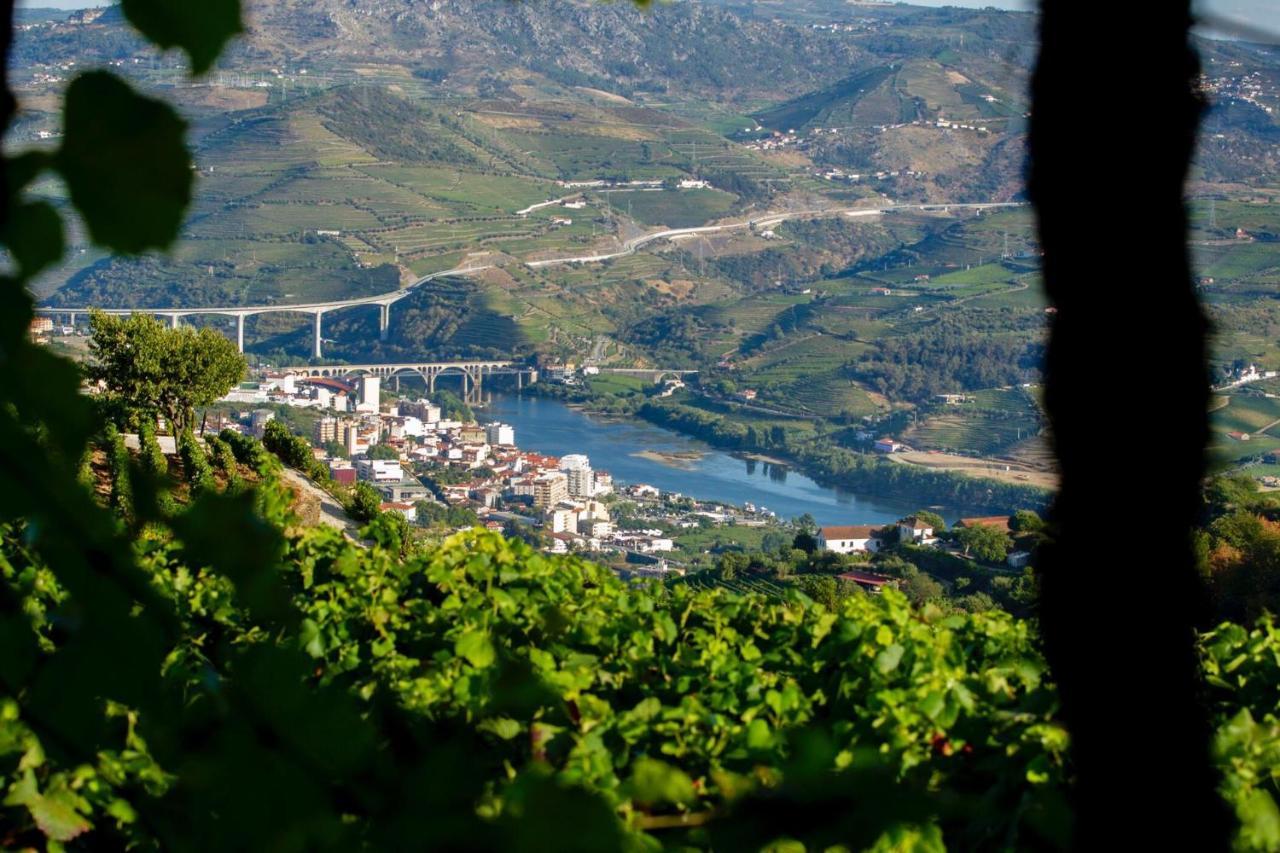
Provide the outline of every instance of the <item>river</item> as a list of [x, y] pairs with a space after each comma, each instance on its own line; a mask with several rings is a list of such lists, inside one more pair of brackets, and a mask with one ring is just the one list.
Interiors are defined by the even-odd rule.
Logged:
[[[591, 415], [552, 399], [527, 396], [495, 395], [491, 404], [478, 414], [483, 421], [497, 420], [514, 426], [516, 444], [522, 449], [556, 456], [577, 453], [589, 455], [593, 468], [610, 472], [617, 484], [644, 483], [699, 499], [741, 505], [751, 502], [789, 520], [809, 512], [821, 525], [889, 523], [924, 507], [894, 499], [855, 493], [821, 485], [790, 467], [749, 459], [716, 449], [703, 442], [639, 420]], [[950, 522], [963, 515], [983, 515], [978, 509], [936, 507]]]

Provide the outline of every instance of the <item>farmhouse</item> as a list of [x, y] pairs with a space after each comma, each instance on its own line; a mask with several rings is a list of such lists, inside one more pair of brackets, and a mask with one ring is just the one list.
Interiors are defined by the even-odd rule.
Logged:
[[874, 449], [877, 452], [890, 454], [896, 452], [902, 448], [902, 445], [891, 438], [886, 437], [880, 439], [875, 442]]
[[933, 541], [934, 527], [916, 516], [912, 516], [898, 521], [899, 541], [909, 543], [929, 544]]
[[877, 551], [882, 543], [876, 536], [881, 528], [869, 525], [854, 525], [850, 526], [830, 526], [819, 529], [818, 546], [820, 550], [838, 553], [865, 553]]

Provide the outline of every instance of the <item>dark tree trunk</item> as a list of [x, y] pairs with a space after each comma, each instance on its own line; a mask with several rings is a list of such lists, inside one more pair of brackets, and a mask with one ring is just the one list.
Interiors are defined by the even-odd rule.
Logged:
[[[1047, 358], [1047, 402], [1063, 483], [1052, 513], [1055, 537], [1042, 553], [1042, 630], [1073, 744], [1076, 849], [1219, 850], [1229, 846], [1232, 824], [1210, 756], [1210, 726], [1201, 699], [1193, 633], [1204, 598], [1195, 571], [1189, 536], [1200, 499], [1207, 428], [1206, 321], [1194, 293], [1187, 249], [1183, 189], [1201, 107], [1195, 88], [1199, 61], [1188, 44], [1189, 0], [1104, 8], [1077, 0], [1042, 0], [1041, 53], [1033, 80], [1030, 190], [1039, 220], [1046, 287], [1056, 313]], [[1135, 429], [1143, 432], [1140, 445], [1123, 438]], [[1161, 804], [1155, 813], [1138, 804], [1146, 798]]]

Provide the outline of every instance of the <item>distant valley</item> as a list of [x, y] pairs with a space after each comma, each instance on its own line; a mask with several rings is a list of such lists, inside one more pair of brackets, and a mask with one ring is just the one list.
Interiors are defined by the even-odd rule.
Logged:
[[[396, 304], [388, 333], [380, 336], [377, 309], [355, 308], [325, 316], [325, 356], [348, 361], [495, 356], [620, 366], [701, 368], [705, 394], [680, 403], [768, 431], [779, 424], [802, 436], [862, 447], [855, 425], [868, 417], [919, 446], [1045, 464], [1036, 383], [1047, 318], [1039, 289], [1038, 248], [1029, 211], [905, 210], [868, 218], [821, 215], [646, 244], [636, 252], [598, 263], [537, 266], [542, 259], [610, 254], [646, 233], [785, 214], [901, 204], [1020, 201], [1034, 17], [1021, 13], [837, 2], [710, 2], [634, 7], [628, 4], [275, 0], [250, 4], [250, 31], [206, 78], [189, 84], [169, 57], [142, 49], [110, 10], [61, 16], [28, 13], [14, 60], [23, 112], [12, 139], [35, 146], [56, 140], [55, 94], [77, 67], [109, 63], [183, 107], [191, 122], [200, 184], [181, 242], [171, 256], [103, 257], [73, 233], [70, 261], [38, 284], [48, 305], [146, 307], [297, 304], [385, 293], [441, 270], [484, 265], [483, 273], [431, 282]], [[1195, 241], [1219, 333], [1223, 376], [1244, 360], [1280, 366], [1280, 350], [1252, 306], [1270, 303], [1280, 282], [1272, 197], [1277, 160], [1275, 52], [1226, 42], [1202, 42], [1206, 83], [1213, 98], [1194, 184]], [[310, 320], [282, 312], [248, 320], [248, 350], [278, 364], [310, 356]], [[1099, 175], [1091, 194], [1141, 213], [1141, 200], [1115, 197], [1113, 176]], [[1141, 98], [1121, 82], [1100, 97]], [[1099, 235], [1100, 245], [1123, 245], [1123, 235]], [[754, 414], [734, 395], [752, 391]]]

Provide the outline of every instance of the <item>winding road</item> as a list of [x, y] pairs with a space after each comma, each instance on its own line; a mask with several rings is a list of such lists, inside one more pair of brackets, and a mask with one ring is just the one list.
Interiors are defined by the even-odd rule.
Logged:
[[[573, 264], [597, 263], [633, 254], [643, 246], [659, 241], [752, 228], [767, 228], [792, 219], [843, 216], [850, 218], [870, 217], [899, 211], [948, 212], [954, 209], [978, 211], [1026, 206], [1020, 202], [989, 202], [981, 203], [890, 204], [874, 208], [822, 208], [765, 214], [742, 221], [686, 228], [665, 229], [640, 235], [624, 241], [618, 251], [595, 254], [527, 261], [524, 266], [534, 269]], [[327, 312], [360, 306], [376, 305], [381, 308], [380, 327], [384, 335], [388, 327], [390, 306], [412, 294], [416, 289], [436, 279], [469, 275], [494, 268], [494, 264], [459, 267], [427, 274], [407, 286], [391, 292], [347, 299], [313, 303], [285, 303], [251, 306], [192, 306], [119, 308], [101, 309], [105, 314], [126, 315], [136, 313], [146, 313], [170, 318], [175, 327], [180, 317], [194, 315], [219, 315], [237, 318], [239, 344], [243, 352], [244, 317], [273, 312], [307, 313], [315, 316], [316, 357], [319, 357], [320, 317]], [[42, 315], [71, 315], [73, 322], [75, 315], [89, 312], [91, 307], [41, 306], [35, 310]]]

